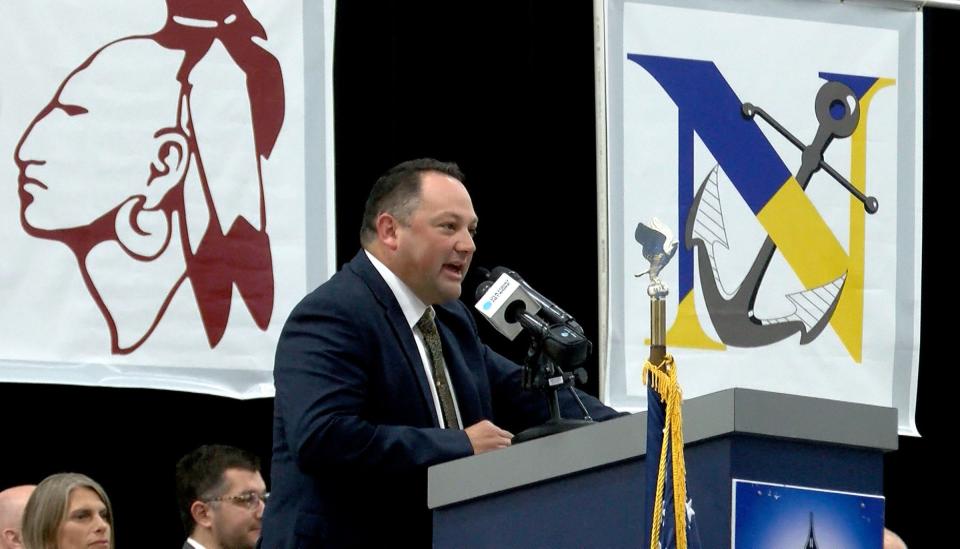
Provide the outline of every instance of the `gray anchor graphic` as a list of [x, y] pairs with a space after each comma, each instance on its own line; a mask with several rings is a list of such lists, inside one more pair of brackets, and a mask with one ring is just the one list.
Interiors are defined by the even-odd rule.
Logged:
[[[758, 319], [754, 313], [756, 296], [777, 246], [768, 235], [743, 280], [731, 295], [722, 290], [714, 260], [714, 245], [728, 247], [717, 188], [717, 169], [716, 165], [699, 187], [685, 225], [685, 240], [688, 250], [696, 246], [702, 294], [717, 335], [727, 346], [754, 347], [771, 344], [800, 332], [800, 344], [806, 344], [815, 339], [827, 326], [843, 290], [846, 273], [825, 285], [785, 296], [795, 305], [794, 312], [783, 317], [771, 319]], [[818, 91], [815, 101], [815, 112], [819, 125], [813, 141], [806, 146], [762, 109], [749, 103], [742, 104], [742, 115], [748, 119], [759, 116], [802, 151], [801, 165], [796, 175], [797, 182], [805, 190], [813, 174], [822, 169], [842, 185], [863, 204], [866, 212], [872, 214], [878, 210], [878, 199], [863, 194], [824, 160], [823, 153], [835, 138], [846, 138], [853, 134], [859, 122], [860, 113], [858, 100], [850, 87], [838, 82], [827, 82]], [[831, 109], [843, 107], [843, 115], [836, 118], [831, 114]]]

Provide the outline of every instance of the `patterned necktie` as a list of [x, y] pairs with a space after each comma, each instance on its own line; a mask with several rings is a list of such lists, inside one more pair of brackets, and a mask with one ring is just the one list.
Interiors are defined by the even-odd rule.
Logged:
[[457, 416], [453, 399], [452, 390], [447, 381], [445, 362], [443, 357], [441, 343], [437, 328], [434, 319], [434, 312], [432, 308], [428, 308], [416, 324], [424, 340], [435, 386], [439, 399], [444, 422], [447, 428], [459, 428]]

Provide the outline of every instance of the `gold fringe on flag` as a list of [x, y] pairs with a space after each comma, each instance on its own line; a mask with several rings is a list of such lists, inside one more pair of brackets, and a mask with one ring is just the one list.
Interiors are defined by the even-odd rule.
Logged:
[[681, 406], [682, 400], [682, 391], [677, 381], [676, 366], [672, 356], [668, 353], [660, 365], [653, 365], [649, 361], [644, 364], [642, 373], [644, 384], [648, 383], [666, 405], [663, 437], [661, 445], [656, 494], [654, 503], [650, 549], [658, 549], [664, 504], [663, 499], [666, 472], [668, 440], [671, 452], [674, 518], [676, 534], [676, 549], [687, 549], [686, 530], [686, 507], [685, 466], [684, 462]]

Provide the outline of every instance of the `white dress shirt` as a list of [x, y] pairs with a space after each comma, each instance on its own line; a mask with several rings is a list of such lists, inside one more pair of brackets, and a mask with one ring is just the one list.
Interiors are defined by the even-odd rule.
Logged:
[[[426, 310], [428, 306], [421, 301], [408, 286], [387, 267], [369, 252], [365, 250], [366, 255], [389, 287], [397, 300], [415, 340], [433, 399], [435, 411], [440, 426], [445, 426], [441, 407], [422, 334], [415, 326]], [[462, 428], [462, 420], [457, 402], [456, 393], [445, 368], [441, 374], [446, 376], [448, 388], [450, 386], [456, 412], [458, 425], [453, 427]]]

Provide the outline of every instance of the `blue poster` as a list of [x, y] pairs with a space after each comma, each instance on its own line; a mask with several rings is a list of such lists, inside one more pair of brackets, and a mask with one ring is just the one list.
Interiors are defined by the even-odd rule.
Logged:
[[884, 496], [849, 493], [740, 480], [733, 480], [733, 505], [732, 548], [739, 549], [823, 548], [874, 549], [882, 546], [884, 507]]

